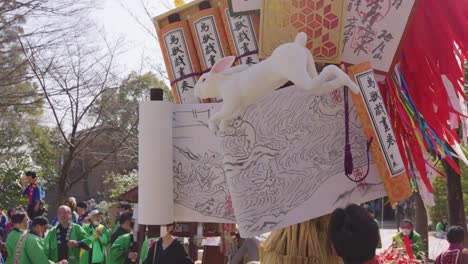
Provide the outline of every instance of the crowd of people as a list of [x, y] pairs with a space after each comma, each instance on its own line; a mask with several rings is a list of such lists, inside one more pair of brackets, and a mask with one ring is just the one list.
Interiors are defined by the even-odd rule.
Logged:
[[[35, 172], [27, 171], [23, 180], [22, 194], [29, 199], [27, 208], [18, 207], [10, 209], [5, 213], [0, 211], [0, 264], [15, 264], [55, 263], [64, 264], [121, 264], [136, 263], [139, 256], [133, 233], [135, 223], [131, 204], [123, 203], [118, 207], [119, 211], [115, 226], [111, 228], [107, 227], [103, 220], [103, 213], [86, 202], [78, 202], [71, 196], [57, 210], [57, 215], [51, 223], [43, 216], [45, 191], [41, 184], [37, 179]], [[381, 260], [376, 255], [376, 250], [381, 243], [378, 223], [365, 207], [353, 204], [334, 211], [329, 224], [329, 238], [337, 255], [343, 258], [345, 264], [379, 264]], [[144, 264], [184, 264], [193, 263], [181, 242], [173, 236], [176, 223], [171, 223], [166, 226], [166, 234], [149, 246], [140, 262]], [[448, 218], [444, 217], [437, 225], [437, 236], [446, 238], [451, 246], [436, 259], [436, 264], [457, 264], [468, 263], [468, 250], [463, 248], [464, 237], [464, 228], [456, 226], [448, 227]], [[424, 247], [421, 236], [414, 229], [412, 220], [404, 219], [399, 226], [399, 231], [393, 238], [393, 247], [404, 248], [408, 256], [424, 260]], [[252, 262], [259, 260], [258, 249], [261, 240], [253, 237], [244, 241], [232, 263], [239, 263], [246, 253]]]
[[[5, 213], [0, 210], [0, 264], [43, 264], [47, 263], [72, 264], [121, 264], [136, 263], [139, 255], [136, 247], [135, 238], [133, 234], [134, 224], [133, 210], [131, 205], [127, 203], [121, 203], [118, 208], [118, 214], [115, 226], [111, 228], [107, 227], [103, 219], [103, 213], [85, 201], [77, 202], [74, 197], [70, 197], [57, 209], [56, 216], [50, 224], [47, 218], [43, 216], [44, 212], [45, 191], [35, 172], [27, 171], [22, 179], [22, 195], [28, 198], [28, 204], [26, 208], [20, 206], [10, 209]], [[172, 223], [167, 226], [168, 233], [150, 249], [147, 260], [143, 263], [167, 263], [180, 264], [193, 263], [188, 256], [183, 247], [171, 234], [176, 224]]]

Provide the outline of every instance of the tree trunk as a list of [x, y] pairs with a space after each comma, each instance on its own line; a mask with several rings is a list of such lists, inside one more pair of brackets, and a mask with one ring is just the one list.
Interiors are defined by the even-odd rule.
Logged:
[[[444, 159], [443, 164], [447, 178], [447, 188], [449, 225], [452, 226], [462, 226], [465, 230], [465, 246], [468, 246], [468, 237], [464, 207], [463, 195], [461, 181], [461, 177]], [[457, 158], [453, 157], [456, 164], [459, 165], [459, 162]]]
[[62, 181], [62, 176], [60, 176], [56, 191], [57, 193], [56, 192], [55, 210], [60, 206], [62, 205], [65, 200], [65, 187], [63, 183], [62, 185], [63, 179]]
[[424, 252], [426, 257], [429, 258], [429, 250], [428, 225], [428, 221], [427, 212], [420, 194], [419, 192], [415, 192], [413, 196], [414, 200], [415, 208], [415, 228], [416, 232], [420, 234], [422, 238], [424, 245], [425, 250]]

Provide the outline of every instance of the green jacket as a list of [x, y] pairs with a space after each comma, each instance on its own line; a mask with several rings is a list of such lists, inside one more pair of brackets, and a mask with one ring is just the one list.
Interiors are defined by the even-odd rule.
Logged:
[[[90, 224], [85, 224], [83, 228], [90, 238], [92, 251], [92, 259], [90, 263], [89, 258], [90, 256], [88, 251], [84, 251], [81, 257], [81, 264], [102, 263], [106, 263], [107, 253], [106, 248], [110, 240], [110, 236], [105, 226], [101, 224], [96, 228]], [[100, 238], [96, 233], [99, 228], [102, 232]]]
[[[45, 252], [49, 259], [55, 262], [58, 262], [58, 256], [57, 233], [57, 226], [54, 226], [49, 232], [46, 237], [44, 242], [44, 246]], [[82, 227], [76, 224], [72, 223], [72, 230], [70, 236], [70, 240], [81, 241], [90, 247], [90, 238], [89, 236]], [[80, 248], [68, 248], [68, 257], [67, 259], [69, 264], [80, 264]]]
[[[424, 252], [424, 247], [421, 235], [414, 231], [413, 232], [411, 238], [410, 236], [410, 241], [411, 243], [414, 256], [418, 258], [419, 259], [421, 259]], [[404, 235], [400, 232], [393, 237], [393, 242], [395, 245], [395, 247], [404, 247], [403, 236]]]
[[141, 264], [147, 259], [150, 247], [160, 239], [158, 238], [146, 238], [141, 247], [139, 258], [140, 260], [140, 264]]
[[6, 248], [8, 255], [8, 257], [5, 263], [8, 264], [13, 264], [14, 262], [15, 255], [18, 241], [23, 233], [19, 232], [15, 229], [12, 229], [10, 233], [8, 235], [5, 244], [6, 242]]
[[[438, 224], [436, 226], [436, 231], [439, 232], [447, 232], [445, 231], [444, 230], [444, 226], [443, 222], [438, 222]], [[448, 230], [448, 226], [447, 224], [447, 228]]]
[[19, 257], [19, 263], [24, 264], [34, 264], [39, 263], [43, 264], [50, 263], [56, 263], [53, 261], [49, 260], [44, 251], [43, 245], [44, 239], [31, 233], [27, 233], [26, 237], [21, 246], [21, 249]]
[[110, 250], [110, 254], [108, 259], [107, 264], [123, 264], [125, 263], [127, 258], [127, 254], [131, 251], [129, 251], [130, 246], [132, 243], [131, 239], [132, 237], [130, 233], [127, 233], [122, 235], [118, 237], [112, 245]]

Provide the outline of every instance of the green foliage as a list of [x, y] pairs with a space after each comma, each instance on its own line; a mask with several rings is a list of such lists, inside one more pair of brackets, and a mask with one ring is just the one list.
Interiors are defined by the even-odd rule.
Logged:
[[14, 155], [18, 157], [22, 155], [28, 142], [27, 134], [38, 122], [42, 113], [41, 101], [36, 94], [36, 87], [33, 83], [29, 81], [29, 70], [19, 42], [17, 36], [23, 32], [21, 25], [25, 23], [25, 19], [19, 14], [14, 15], [8, 12], [15, 9], [20, 3], [14, 1], [7, 1], [4, 3], [0, 4], [0, 97], [0, 161], [7, 159]]
[[21, 157], [13, 157], [4, 161], [0, 162], [0, 184], [2, 191], [0, 202], [0, 209], [7, 209], [18, 205], [22, 205], [26, 207], [27, 203], [27, 199], [21, 196], [21, 182], [20, 177], [24, 175], [25, 171], [30, 170], [36, 171], [38, 178], [43, 184], [43, 185], [47, 185], [47, 181], [44, 175], [44, 171], [33, 162], [32, 158], [28, 155], [25, 155]]
[[107, 91], [97, 103], [93, 111], [96, 114], [100, 114], [101, 118], [101, 123], [107, 127], [120, 128], [129, 128], [138, 120], [138, 107], [140, 102], [149, 101], [150, 88], [163, 88], [165, 91], [166, 100], [172, 101], [172, 97], [170, 92], [166, 85], [153, 74], [154, 73], [149, 72], [142, 75], [132, 72], [121, 82], [120, 87], [109, 89]]
[[106, 186], [104, 195], [109, 198], [110, 203], [114, 203], [118, 201], [118, 197], [122, 194], [137, 186], [138, 184], [138, 174], [137, 170], [133, 170], [128, 172], [118, 173], [111, 173], [104, 176], [104, 182]]
[[62, 149], [62, 145], [61, 138], [58, 131], [52, 128], [37, 126], [33, 126], [29, 134], [31, 149], [31, 156], [33, 160], [41, 170], [43, 177], [47, 179], [47, 183], [43, 185], [46, 187], [51, 187], [55, 184], [57, 179], [57, 175], [56, 168], [57, 162], [60, 158], [60, 154], [58, 150]]
[[[445, 179], [439, 176], [433, 181], [435, 206], [430, 208], [429, 212], [431, 220], [434, 225], [441, 221], [443, 216], [448, 216], [448, 202], [447, 195], [448, 197], [447, 188], [447, 183]], [[465, 214], [468, 215], [468, 166], [460, 164], [461, 165], [462, 175], [461, 177], [463, 194], [464, 206]], [[442, 171], [444, 169], [438, 168]]]

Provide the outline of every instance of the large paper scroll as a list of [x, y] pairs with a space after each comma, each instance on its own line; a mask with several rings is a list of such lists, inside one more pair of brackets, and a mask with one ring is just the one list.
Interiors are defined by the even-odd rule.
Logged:
[[175, 220], [180, 221], [214, 222], [221, 223], [234, 223], [234, 215], [229, 190], [226, 183], [225, 173], [223, 167], [223, 157], [221, 149], [221, 140], [217, 137], [209, 130], [207, 125], [209, 117], [219, 108], [220, 104], [204, 104], [202, 105], [178, 105], [174, 108], [173, 119], [173, 147], [171, 152], [173, 156], [174, 198], [174, 208]]
[[234, 216], [222, 164], [221, 141], [207, 128], [207, 122], [211, 114], [218, 108], [220, 104], [174, 105], [168, 102], [145, 102], [140, 106], [139, 165], [139, 218], [142, 224], [160, 225], [169, 223], [173, 221], [228, 223], [234, 223]]
[[[253, 236], [298, 223], [330, 213], [336, 208], [352, 203], [361, 203], [385, 196], [384, 187], [372, 155], [368, 164], [367, 140], [354, 105], [350, 103], [350, 138], [355, 168], [353, 177], [362, 179], [369, 168], [368, 177], [358, 184], [344, 175], [344, 147], [345, 143], [343, 93], [337, 90], [327, 95], [317, 97], [308, 92], [293, 86], [276, 92], [252, 105], [241, 118], [234, 120], [215, 136], [207, 127], [207, 120], [222, 104], [174, 105], [167, 115], [172, 116], [172, 128], [172, 145], [160, 148], [155, 145], [141, 146], [142, 155], [150, 155], [141, 160], [154, 163], [151, 175], [141, 175], [140, 184], [149, 194], [140, 193], [140, 197], [152, 197], [147, 202], [141, 201], [140, 212], [153, 211], [161, 201], [172, 205], [173, 215], [169, 209], [155, 215], [167, 214], [179, 221], [218, 222], [236, 222], [243, 237]], [[142, 113], [141, 129], [155, 129], [149, 133], [142, 131], [143, 140], [139, 143], [144, 144], [146, 135], [169, 136], [159, 132], [158, 126], [148, 126], [147, 122], [158, 123], [146, 113]], [[173, 179], [173, 202], [164, 197], [172, 197], [166, 189], [158, 193], [155, 186], [161, 185], [156, 177], [163, 177], [164, 187], [168, 188], [167, 175]], [[170, 157], [163, 160], [171, 165], [169, 172], [166, 164], [157, 166], [161, 156]], [[154, 181], [141, 182], [142, 178], [149, 178]], [[158, 171], [159, 166], [164, 167], [164, 174]], [[145, 168], [140, 174], [149, 172]], [[148, 164], [140, 164], [144, 169]]]
[[370, 61], [373, 69], [384, 72], [388, 72], [391, 68], [396, 53], [415, 2], [415, 0], [373, 0], [369, 1], [353, 0], [347, 0], [347, 13], [344, 28], [344, 38], [343, 61], [347, 63], [354, 64]]
[[139, 145], [139, 169], [138, 173], [139, 183], [138, 193], [139, 203], [138, 218], [140, 224], [153, 225], [163, 225], [173, 222], [173, 200], [172, 157], [170, 153], [163, 151], [170, 151], [172, 147], [172, 112], [173, 104], [166, 102], [145, 102], [140, 104]]

